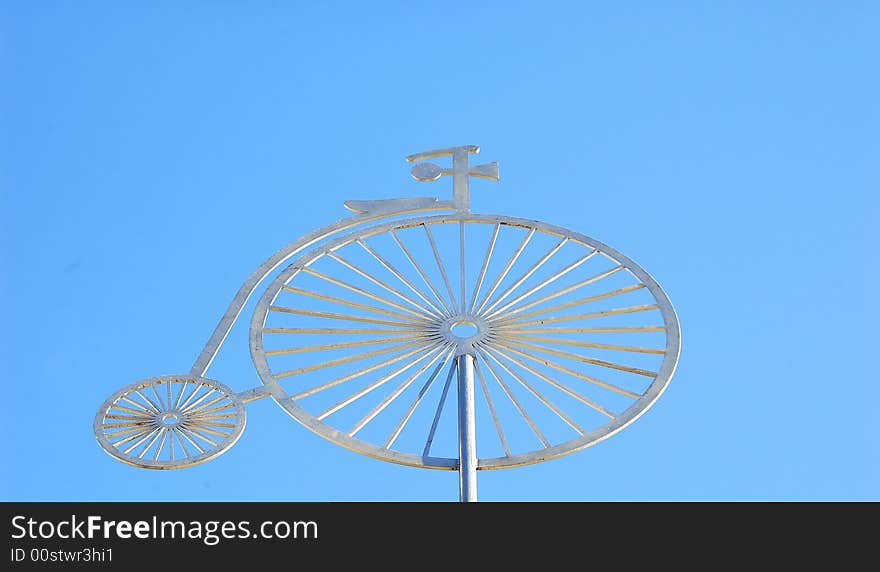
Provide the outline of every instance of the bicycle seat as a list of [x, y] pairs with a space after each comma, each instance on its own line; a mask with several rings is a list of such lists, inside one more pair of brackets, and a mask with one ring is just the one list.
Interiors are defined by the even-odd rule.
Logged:
[[441, 206], [436, 197], [409, 197], [402, 198], [371, 200], [348, 200], [344, 202], [344, 206], [349, 210], [359, 214], [370, 213], [409, 211], [429, 209]]

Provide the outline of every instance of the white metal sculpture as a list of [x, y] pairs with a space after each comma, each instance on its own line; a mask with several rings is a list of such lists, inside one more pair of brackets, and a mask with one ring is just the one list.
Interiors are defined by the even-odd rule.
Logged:
[[[422, 182], [453, 176], [453, 199], [413, 198], [345, 202], [357, 214], [299, 238], [268, 259], [245, 281], [188, 374], [155, 377], [131, 384], [111, 396], [98, 410], [93, 427], [100, 445], [117, 460], [148, 469], [177, 469], [206, 461], [228, 450], [242, 434], [246, 419], [244, 403], [269, 396], [306, 427], [335, 443], [375, 458], [411, 466], [459, 471], [461, 501], [477, 500], [476, 470], [514, 467], [548, 460], [592, 445], [627, 427], [654, 403], [671, 380], [680, 352], [679, 322], [666, 294], [647, 272], [617, 251], [578, 232], [534, 220], [470, 212], [469, 177], [499, 180], [497, 163], [469, 166], [469, 155], [480, 152], [478, 146], [460, 146], [411, 155], [413, 177]], [[240, 393], [204, 376], [245, 304], [261, 282], [276, 273], [259, 300], [250, 324], [250, 352], [263, 385]], [[451, 169], [422, 161], [451, 155]], [[457, 408], [449, 407], [449, 389], [455, 376]], [[451, 455], [434, 452], [444, 438]], [[439, 429], [455, 411], [455, 423]], [[614, 356], [628, 356], [622, 364]]]

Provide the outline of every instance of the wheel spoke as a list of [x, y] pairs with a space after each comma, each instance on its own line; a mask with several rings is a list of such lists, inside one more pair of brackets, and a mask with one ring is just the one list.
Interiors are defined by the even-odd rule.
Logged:
[[[445, 355], [447, 358], [451, 351], [448, 344], [429, 361], [421, 366], [409, 377], [390, 393], [366, 415], [350, 430], [348, 434], [353, 437], [403, 393], [417, 378], [429, 368], [439, 359]], [[442, 366], [442, 361], [438, 368]]]
[[[224, 394], [220, 393], [220, 395], [205, 403], [199, 404], [204, 398], [204, 397], [190, 405], [186, 408], [181, 411], [183, 412], [192, 415], [199, 411], [203, 411], [218, 403], [229, 397]], [[213, 392], [208, 392], [204, 396], [212, 395]]]
[[202, 412], [196, 413], [190, 413], [189, 417], [197, 421], [207, 420], [226, 419], [232, 419], [238, 416], [234, 413], [225, 414], [217, 415], [209, 415]]
[[432, 315], [414, 310], [408, 307], [366, 290], [309, 268], [302, 268], [301, 272], [315, 277], [340, 287], [359, 294], [371, 299], [377, 302], [385, 304], [424, 320]]
[[278, 306], [270, 306], [269, 311], [329, 319], [359, 322], [381, 325], [399, 326], [411, 328], [418, 327], [417, 322], [408, 321], [404, 322], [388, 320], [383, 320], [359, 316], [301, 309]]
[[518, 247], [514, 252], [504, 267], [502, 271], [496, 278], [489, 290], [480, 303], [477, 311], [482, 312], [486, 304], [510, 271], [536, 232], [536, 228], [531, 228]]
[[175, 409], [179, 407], [189, 381], [188, 379], [184, 379], [183, 383], [182, 383], [176, 399], [175, 398], [175, 403], [174, 407]]
[[[187, 406], [180, 409], [184, 412], [188, 412], [198, 405], [203, 402], [210, 396], [215, 394], [215, 390], [209, 390], [204, 393], [196, 400]], [[221, 394], [218, 398], [213, 400], [211, 403], [212, 404], [221, 400], [226, 397]]]
[[510, 456], [511, 454], [510, 450], [499, 419], [496, 410], [481, 369], [478, 360], [474, 360], [474, 368], [482, 391], [484, 395], [498, 435], [506, 456]]
[[510, 316], [517, 314], [525, 310], [567, 294], [612, 275], [626, 268], [621, 265], [605, 271], [566, 287], [533, 301], [514, 308], [502, 314], [500, 310], [496, 311], [495, 317]]
[[201, 389], [203, 387], [201, 383], [195, 383], [193, 389], [189, 395], [179, 406], [180, 410], [181, 409], [185, 408]]
[[435, 310], [427, 308], [390, 285], [350, 262], [335, 252], [328, 252], [327, 256], [353, 271], [376, 285], [380, 287], [428, 315], [432, 315], [439, 317]]
[[172, 401], [171, 396], [171, 383], [165, 383], [168, 398], [167, 402], [160, 394], [156, 384], [150, 386], [153, 392], [156, 397], [160, 411], [165, 411], [169, 409]]
[[558, 316], [523, 322], [516, 322], [514, 326], [499, 326], [499, 330], [503, 331], [507, 327], [515, 327], [519, 328], [527, 326], [542, 325], [572, 321], [601, 318], [610, 316], [649, 311], [659, 309], [659, 305], [651, 304], [593, 312], [564, 316]]
[[544, 373], [537, 370], [497, 348], [493, 348], [493, 355], [498, 355], [527, 371], [575, 399], [580, 402], [610, 418], [614, 418], [615, 414], [603, 406], [572, 389]]
[[[543, 315], [590, 303], [631, 292], [645, 288], [644, 284], [637, 284], [596, 295], [587, 297], [550, 307], [537, 310], [516, 316], [501, 319], [498, 321], [508, 324], [521, 324], [521, 321], [531, 317]], [[654, 305], [655, 308], [659, 306]]]
[[[150, 421], [152, 418], [144, 415], [135, 416], [127, 415], [105, 414], [103, 419], [111, 419], [143, 422]], [[111, 409], [115, 408], [115, 405], [110, 408]]]
[[192, 457], [190, 453], [184, 442], [184, 440], [180, 432], [179, 428], [173, 426], [172, 433], [176, 438], [180, 446], [180, 448], [185, 458]]
[[368, 340], [353, 342], [336, 343], [296, 348], [288, 348], [268, 351], [264, 352], [266, 356], [273, 356], [294, 354], [301, 353], [309, 353], [319, 351], [346, 349], [371, 345], [396, 344], [407, 340], [424, 339], [424, 335], [401, 336], [397, 336], [393, 338], [382, 338], [375, 340]]
[[391, 347], [337, 359], [292, 370], [285, 371], [275, 374], [276, 379], [303, 374], [326, 368], [358, 361], [401, 350], [413, 346], [426, 344], [423, 340], [416, 341], [403, 344], [399, 344]]
[[198, 450], [200, 454], [204, 454], [205, 451], [199, 443], [191, 437], [184, 427], [179, 427], [175, 428], [179, 433], [182, 436], [194, 447]]
[[206, 442], [215, 447], [218, 445], [217, 442], [202, 433], [202, 431], [196, 428], [191, 425], [181, 426], [180, 429], [186, 433], [193, 436], [198, 438]]
[[545, 264], [568, 242], [568, 238], [562, 238], [556, 245], [534, 264], [496, 299], [493, 303], [482, 311], [489, 313], [502, 302], [523, 283]]
[[490, 373], [502, 389], [502, 390], [515, 407], [521, 416], [541, 442], [545, 448], [551, 447], [551, 444], [543, 434], [519, 401], [511, 391], [508, 385], [504, 381], [502, 377], [495, 369], [487, 357], [486, 351], [481, 348], [478, 350]]
[[423, 397], [430, 388], [439, 373], [448, 363], [452, 354], [450, 352], [445, 359], [438, 364], [418, 393], [407, 411], [393, 431], [384, 445], [385, 450], [390, 448], [399, 436], [420, 403]]
[[222, 422], [206, 420], [206, 418], [200, 417], [198, 418], [193, 418], [193, 422], [200, 427], [209, 427], [232, 428], [236, 427], [234, 423]]
[[[149, 408], [145, 405], [141, 403], [137, 402], [133, 400], [127, 396], [122, 396], [121, 399], [132, 405], [136, 406], [139, 410], [148, 414], [148, 415], [152, 415], [157, 412]], [[121, 409], [124, 408], [121, 406], [117, 406]], [[127, 409], [125, 410], [132, 411], [131, 409]]]
[[657, 373], [638, 368], [576, 354], [561, 351], [512, 339], [507, 340], [502, 338], [495, 342], [508, 347], [514, 345], [521, 348], [533, 350], [546, 353], [560, 357], [603, 367], [627, 372], [652, 378], [656, 377]]
[[483, 263], [468, 307], [469, 311], [473, 312], [474, 308], [490, 262], [500, 230], [500, 223], [496, 222], [494, 226], [493, 233], [489, 243]]
[[198, 414], [194, 417], [200, 417], [209, 413], [220, 411], [234, 407], [235, 407], [235, 403], [231, 401], [230, 402], [219, 406], [208, 409], [200, 409]]
[[147, 402], [153, 409], [155, 413], [161, 411], [161, 407], [154, 402], [149, 397], [145, 395], [139, 390], [135, 390], [135, 393]]
[[412, 255], [409, 249], [399, 237], [396, 231], [392, 230], [391, 234], [394, 239], [410, 263], [416, 270], [422, 279], [432, 292], [440, 304], [444, 307], [446, 315], [452, 315], [454, 311], [443, 297], [420, 265]]
[[132, 421], [116, 423], [103, 424], [103, 430], [126, 427], [128, 428], [148, 426], [152, 423], [146, 419], [141, 421]]
[[529, 334], [560, 333], [627, 333], [650, 332], [663, 332], [666, 328], [659, 326], [634, 326], [632, 327], [607, 327], [585, 328], [560, 328], [556, 327], [550, 328], [512, 328], [503, 330], [506, 333], [524, 333]]
[[362, 239], [355, 241], [370, 254], [414, 293], [433, 310], [438, 315], [444, 315], [444, 311], [438, 307], [417, 287], [395, 267], [378, 253]]
[[398, 362], [420, 353], [426, 354], [435, 346], [425, 345], [417, 348], [355, 372], [336, 379], [311, 389], [303, 391], [291, 397], [295, 400], [310, 396], [350, 380]]
[[154, 463], [158, 461], [162, 451], [167, 438], [167, 428], [163, 427], [160, 431], [160, 435], [158, 443], [153, 459]]
[[[224, 438], [229, 434], [206, 427], [204, 423], [195, 423], [193, 424], [188, 424], [188, 428], [192, 431], [200, 434], [205, 433]], [[218, 444], [212, 441], [213, 446]]]
[[[509, 351], [535, 362], [609, 390], [633, 399], [638, 399], [642, 396], [615, 385], [581, 373], [562, 366], [550, 360], [538, 357], [519, 350], [510, 346], [504, 346]], [[538, 375], [537, 371], [520, 360], [502, 352], [496, 347], [495, 351], [527, 370]]]
[[398, 329], [356, 328], [264, 328], [263, 332], [269, 334], [335, 334], [358, 335], [408, 335], [422, 330], [416, 328]]
[[570, 264], [560, 271], [552, 275], [530, 289], [511, 300], [502, 306], [489, 313], [487, 317], [495, 317], [503, 314], [507, 310], [520, 302], [566, 275], [588, 261], [600, 251], [593, 249], [592, 251], [581, 257]]
[[434, 255], [436, 263], [440, 272], [449, 295], [452, 307], [454, 311], [458, 311], [459, 307], [450, 282], [440, 255], [439, 250], [435, 241], [432, 233], [428, 225], [424, 224], [422, 226], [426, 233]]
[[498, 338], [505, 340], [525, 340], [541, 342], [547, 344], [581, 347], [618, 351], [653, 354], [665, 354], [665, 350], [657, 348], [648, 348], [596, 343], [567, 339], [549, 338], [541, 336], [537, 336], [510, 334], [506, 334]]
[[135, 426], [124, 429], [122, 429], [113, 432], [105, 433], [105, 436], [109, 439], [111, 439], [125, 435], [141, 432], [144, 428], [141, 426]]
[[381, 377], [364, 388], [358, 391], [327, 409], [315, 417], [319, 420], [322, 420], [345, 407], [393, 379], [428, 358], [442, 349], [434, 346], [429, 351], [405, 365], [388, 374]]
[[161, 429], [156, 427], [145, 434], [138, 434], [114, 443], [114, 446], [117, 447], [137, 438], [138, 440], [127, 448], [123, 450], [123, 453], [128, 454], [134, 450], [153, 436]]
[[405, 321], [413, 321], [424, 324], [429, 322], [426, 318], [413, 315], [404, 314], [365, 304], [360, 303], [345, 299], [314, 292], [300, 288], [287, 286], [283, 286], [282, 290], [292, 293], [337, 304], [343, 305], [367, 311], [369, 312], [402, 319]]
[[156, 385], [152, 385], [150, 386], [153, 392], [156, 397], [160, 410], [165, 410], [166, 408], [165, 404], [163, 399], [159, 393], [157, 388]]
[[139, 409], [134, 409], [121, 405], [117, 402], [112, 405], [109, 409], [115, 409], [129, 413], [131, 413], [138, 417], [143, 418], [151, 418], [152, 413], [143, 408]]
[[141, 460], [152, 447], [153, 445], [164, 432], [164, 428], [157, 428], [156, 433], [152, 438], [141, 451], [137, 456]]
[[[573, 429], [581, 435], [585, 434], [585, 430], [576, 422], [549, 399], [531, 385], [524, 377], [501, 361], [497, 359], [495, 351], [489, 347], [485, 347], [486, 353], [505, 371], [516, 380], [534, 396]], [[559, 383], [556, 387], [562, 387]]]

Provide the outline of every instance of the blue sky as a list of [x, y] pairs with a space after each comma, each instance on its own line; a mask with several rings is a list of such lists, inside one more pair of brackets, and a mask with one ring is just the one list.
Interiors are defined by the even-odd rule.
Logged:
[[[449, 193], [446, 179], [427, 190], [409, 177], [405, 154], [451, 145], [479, 144], [483, 161], [500, 161], [501, 183], [474, 182], [473, 210], [539, 219], [570, 228], [608, 243], [639, 262], [662, 284], [678, 310], [684, 338], [679, 368], [666, 393], [638, 422], [610, 439], [574, 455], [529, 467], [480, 473], [481, 500], [878, 500], [880, 496], [880, 417], [875, 397], [876, 322], [880, 100], [880, 10], [873, 2], [721, 2], [707, 3], [463, 2], [349, 3], [219, 2], [3, 2], [0, 14], [0, 214], [3, 330], [0, 334], [0, 376], [5, 390], [0, 473], [0, 497], [11, 500], [457, 500], [456, 474], [386, 464], [335, 446], [302, 427], [268, 399], [251, 403], [244, 436], [225, 456], [183, 471], [138, 470], [110, 459], [94, 441], [91, 421], [101, 401], [125, 384], [154, 375], [187, 371], [241, 283], [266, 257], [304, 233], [345, 216], [343, 200]], [[240, 391], [260, 384], [246, 348], [250, 303], [209, 374]]]

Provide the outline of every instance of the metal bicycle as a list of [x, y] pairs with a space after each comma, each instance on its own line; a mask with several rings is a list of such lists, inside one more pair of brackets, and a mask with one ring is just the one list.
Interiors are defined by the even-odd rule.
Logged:
[[[298, 238], [265, 261], [241, 287], [188, 374], [151, 377], [122, 388], [102, 404], [94, 420], [94, 432], [103, 449], [121, 462], [148, 469], [178, 469], [210, 460], [228, 450], [244, 432], [247, 402], [269, 396], [303, 425], [332, 442], [374, 458], [415, 467], [460, 471], [460, 500], [476, 501], [476, 471], [520, 466], [555, 458], [596, 444], [632, 423], [658, 399], [673, 376], [680, 350], [680, 327], [671, 302], [656, 281], [632, 260], [606, 245], [572, 230], [530, 219], [470, 212], [469, 177], [499, 180], [497, 163], [470, 166], [469, 155], [480, 152], [477, 146], [459, 146], [410, 155], [413, 177], [424, 182], [453, 177], [453, 199], [411, 198], [345, 202], [357, 214]], [[239, 393], [205, 375], [250, 296], [267, 277], [281, 269], [260, 297], [250, 323], [250, 352], [262, 385]], [[451, 169], [425, 160], [451, 155]]]

